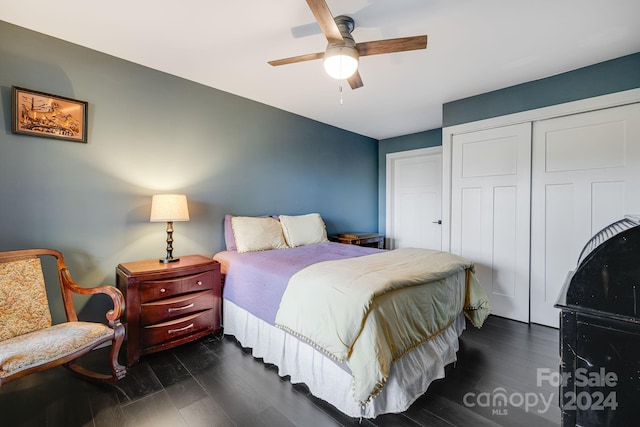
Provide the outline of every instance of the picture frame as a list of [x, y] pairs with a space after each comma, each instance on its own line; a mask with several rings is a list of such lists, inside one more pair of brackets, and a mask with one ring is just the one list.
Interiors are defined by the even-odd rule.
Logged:
[[83, 143], [87, 143], [88, 119], [88, 102], [82, 101], [24, 88], [12, 86], [12, 133], [64, 140]]

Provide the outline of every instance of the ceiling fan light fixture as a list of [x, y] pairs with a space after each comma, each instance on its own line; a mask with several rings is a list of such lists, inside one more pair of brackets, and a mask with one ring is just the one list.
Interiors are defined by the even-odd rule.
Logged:
[[330, 45], [325, 52], [323, 64], [326, 72], [331, 78], [342, 80], [351, 77], [356, 71], [358, 67], [359, 57], [357, 50], [355, 47], [344, 45]]

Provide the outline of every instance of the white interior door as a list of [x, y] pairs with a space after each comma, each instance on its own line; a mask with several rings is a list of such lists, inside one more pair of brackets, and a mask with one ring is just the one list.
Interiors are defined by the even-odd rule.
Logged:
[[558, 310], [553, 307], [568, 272], [574, 270], [581, 250], [590, 238], [598, 231], [627, 214], [640, 213], [638, 190], [640, 181], [640, 103], [627, 106], [613, 108], [536, 122], [533, 131], [533, 149], [531, 267], [531, 321], [559, 328]]
[[490, 300], [493, 314], [525, 322], [529, 322], [529, 277], [531, 130], [530, 122], [453, 136], [451, 152], [451, 252], [475, 262], [477, 275]]
[[442, 229], [441, 231], [442, 152], [441, 147], [435, 147], [387, 154], [387, 210], [386, 215], [387, 247], [391, 249], [406, 247], [415, 247], [441, 250]]

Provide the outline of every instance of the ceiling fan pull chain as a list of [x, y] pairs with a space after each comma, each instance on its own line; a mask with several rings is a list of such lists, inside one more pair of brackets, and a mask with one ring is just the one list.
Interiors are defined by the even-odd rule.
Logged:
[[344, 80], [339, 80], [339, 87], [340, 101], [340, 105], [343, 105], [343, 94], [342, 81]]

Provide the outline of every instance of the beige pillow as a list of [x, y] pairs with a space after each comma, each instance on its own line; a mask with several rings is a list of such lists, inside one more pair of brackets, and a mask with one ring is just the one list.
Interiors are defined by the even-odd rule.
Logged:
[[269, 217], [252, 217], [234, 216], [231, 221], [237, 252], [242, 253], [247, 252], [286, 248], [288, 247], [283, 235], [282, 229], [280, 223], [276, 219]]
[[295, 247], [323, 243], [328, 241], [327, 236], [325, 223], [318, 213], [313, 213], [309, 214], [295, 216], [279, 215], [280, 222], [282, 227], [285, 239], [287, 243], [290, 247]]

